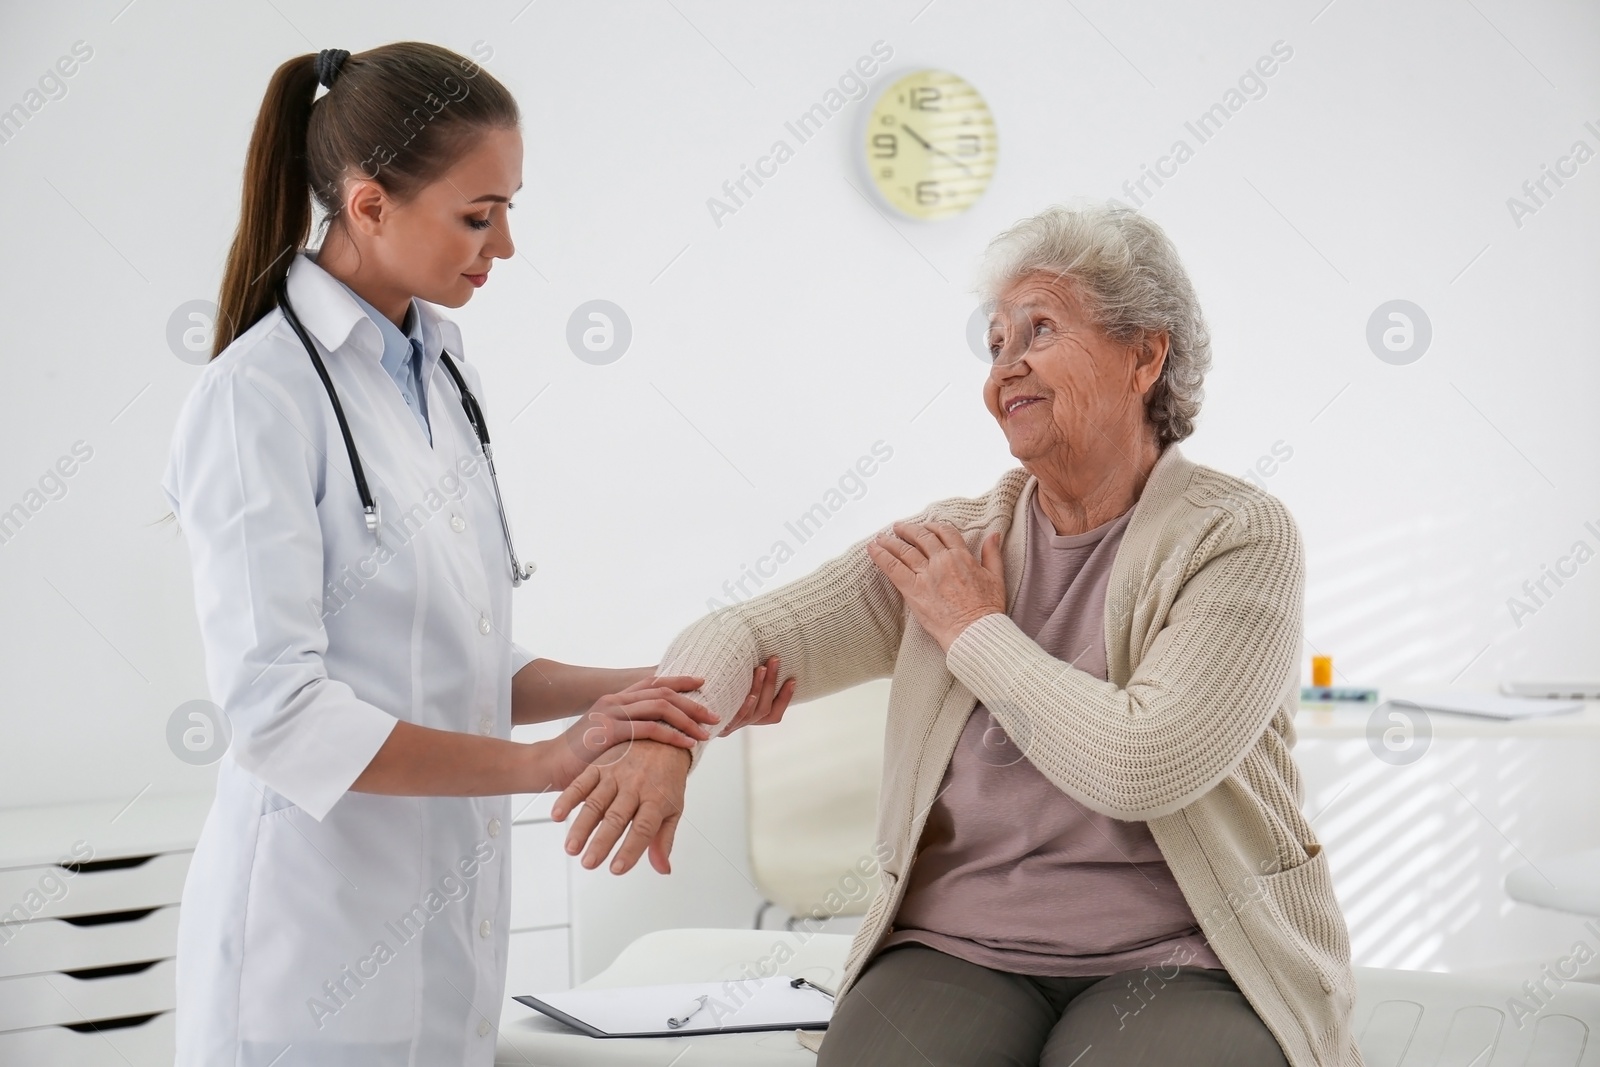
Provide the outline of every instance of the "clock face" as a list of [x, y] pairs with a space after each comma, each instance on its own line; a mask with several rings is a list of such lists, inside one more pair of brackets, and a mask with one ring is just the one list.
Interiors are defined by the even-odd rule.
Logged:
[[985, 192], [997, 162], [998, 142], [992, 114], [974, 87], [956, 75], [937, 70], [922, 70], [901, 77], [881, 93], [868, 116], [864, 149], [865, 166], [877, 190], [888, 203], [906, 216], [929, 221], [951, 217], [969, 208]]

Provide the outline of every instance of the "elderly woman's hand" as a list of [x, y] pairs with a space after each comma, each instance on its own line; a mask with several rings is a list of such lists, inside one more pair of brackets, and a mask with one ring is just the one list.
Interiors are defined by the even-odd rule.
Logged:
[[1006, 594], [1000, 533], [991, 533], [980, 546], [981, 559], [973, 556], [955, 526], [947, 522], [919, 523], [896, 522], [891, 533], [881, 534], [866, 545], [870, 559], [898, 589], [917, 621], [946, 650], [966, 627], [984, 615], [1006, 611]]

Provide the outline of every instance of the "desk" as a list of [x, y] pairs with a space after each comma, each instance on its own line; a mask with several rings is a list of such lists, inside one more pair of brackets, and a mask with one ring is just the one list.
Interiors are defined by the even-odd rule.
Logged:
[[[1583, 935], [1583, 918], [1515, 902], [1503, 885], [1510, 871], [1600, 846], [1600, 702], [1587, 702], [1582, 712], [1511, 722], [1435, 712], [1426, 714], [1432, 737], [1420, 757], [1409, 763], [1384, 762], [1368, 743], [1375, 705], [1305, 705], [1297, 717], [1294, 755], [1306, 785], [1303, 809], [1328, 851], [1335, 889], [1351, 931], [1353, 961], [1359, 966], [1461, 971], [1557, 959]], [[1448, 686], [1396, 685], [1381, 688], [1383, 698], [1413, 696]]]
[[[1600, 740], [1600, 701], [1586, 701], [1582, 711], [1509, 722], [1445, 712], [1427, 712], [1435, 736], [1445, 738], [1561, 738], [1590, 741]], [[1296, 730], [1301, 740], [1365, 737], [1366, 724], [1377, 704], [1355, 703], [1303, 703], [1296, 719]], [[1394, 685], [1380, 689], [1380, 701], [1418, 696], [1450, 690], [1492, 692], [1489, 688], [1475, 689], [1437, 685]]]

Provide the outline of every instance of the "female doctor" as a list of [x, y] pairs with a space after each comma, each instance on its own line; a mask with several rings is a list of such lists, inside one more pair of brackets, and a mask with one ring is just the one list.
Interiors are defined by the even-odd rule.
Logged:
[[[504, 988], [509, 907], [509, 794], [562, 789], [597, 757], [614, 758], [632, 744], [690, 746], [716, 716], [687, 696], [703, 679], [654, 676], [654, 668], [600, 670], [535, 659], [511, 639], [511, 587], [522, 580], [494, 482], [475, 366], [464, 361], [460, 331], [433, 306], [460, 307], [487, 281], [493, 261], [513, 255], [506, 214], [522, 182], [518, 107], [504, 87], [469, 59], [425, 43], [394, 43], [354, 55], [335, 49], [286, 61], [272, 77], [247, 153], [241, 219], [223, 277], [214, 354], [180, 412], [162, 488], [189, 541], [209, 686], [233, 730], [183, 894], [178, 944], [178, 1064], [256, 1067], [492, 1064]], [[739, 725], [778, 720], [792, 691], [773, 660], [757, 671]], [[511, 726], [581, 715], [559, 738], [529, 745], [509, 741]], [[324, 241], [308, 253], [311, 198], [328, 214]], [[656, 867], [665, 874], [672, 819], [654, 828]]]

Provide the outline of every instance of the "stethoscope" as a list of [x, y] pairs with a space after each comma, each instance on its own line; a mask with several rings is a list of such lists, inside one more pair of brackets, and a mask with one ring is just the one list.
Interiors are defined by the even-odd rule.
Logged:
[[[278, 304], [312, 360], [331, 401], [350, 461], [369, 532], [377, 536], [381, 519], [379, 507], [368, 487], [341, 404], [324, 363], [289, 302], [285, 275], [277, 284]], [[514, 547], [495, 472], [489, 434], [481, 409], [447, 351], [441, 350], [440, 360], [457, 386], [464, 411], [478, 438], [490, 475], [500, 521], [510, 560], [513, 586], [518, 586], [536, 570], [536, 564], [520, 565]]]

